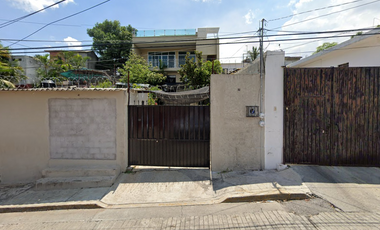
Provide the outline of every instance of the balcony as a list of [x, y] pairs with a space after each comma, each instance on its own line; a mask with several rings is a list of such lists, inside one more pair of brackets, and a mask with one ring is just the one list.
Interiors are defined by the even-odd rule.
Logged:
[[170, 29], [168, 30], [143, 30], [135, 32], [135, 37], [149, 37], [168, 36], [183, 36], [196, 35], [196, 29]]

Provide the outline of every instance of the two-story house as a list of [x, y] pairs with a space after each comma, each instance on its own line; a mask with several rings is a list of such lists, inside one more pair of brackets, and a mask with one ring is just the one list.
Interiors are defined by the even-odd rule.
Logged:
[[191, 55], [191, 56], [195, 58], [195, 51], [200, 51], [204, 60], [219, 60], [219, 39], [218, 37], [219, 27], [214, 28], [183, 29], [173, 30], [147, 30], [137, 31], [133, 36], [133, 41], [132, 39], [133, 46], [132, 48], [135, 53], [143, 57], [154, 67], [166, 66], [164, 70], [168, 78], [167, 82], [172, 83], [179, 82], [180, 76], [177, 72], [181, 67], [180, 66], [185, 63], [185, 57], [188, 51]]

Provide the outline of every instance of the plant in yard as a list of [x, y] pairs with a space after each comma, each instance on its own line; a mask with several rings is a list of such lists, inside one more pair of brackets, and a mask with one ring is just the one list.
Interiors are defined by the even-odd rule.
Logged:
[[7, 47], [3, 47], [0, 43], [0, 88], [15, 88], [15, 83], [19, 83], [22, 79], [23, 80], [27, 79], [22, 68], [19, 65], [17, 60], [12, 60], [11, 55]]
[[[157, 103], [158, 99], [155, 93], [150, 92], [149, 94], [148, 92], [148, 105], [157, 105], [158, 103], [158, 101]], [[154, 91], [161, 90], [156, 86], [152, 87], [148, 90]]]
[[181, 65], [181, 69], [177, 72], [181, 75], [181, 81], [186, 84], [190, 86], [198, 87], [199, 86], [203, 87], [204, 86], [209, 85], [210, 81], [210, 76], [214, 70], [214, 74], [218, 74], [222, 72], [222, 68], [220, 63], [217, 59], [213, 62], [209, 61], [205, 62], [202, 58], [202, 52], [195, 51], [196, 59], [190, 58], [190, 53], [187, 53], [185, 59], [185, 64]]
[[91, 85], [91, 88], [113, 88], [113, 85], [111, 81], [107, 80], [106, 81], [98, 83], [97, 85]]
[[128, 59], [123, 66], [123, 68], [120, 68], [119, 71], [122, 75], [121, 82], [127, 83], [128, 81], [128, 71], [129, 73], [129, 82], [131, 83], [135, 83], [155, 85], [159, 85], [165, 82], [166, 78], [167, 77], [162, 74], [149, 70], [150, 67], [147, 62], [144, 58], [132, 52], [129, 57]]
[[318, 46], [316, 50], [313, 54], [317, 53], [330, 48], [337, 45], [339, 43], [335, 42], [330, 42], [332, 43], [328, 42], [323, 43], [322, 45]]
[[254, 61], [259, 55], [259, 49], [256, 47], [252, 47], [252, 51], [248, 51], [248, 54], [251, 61]]

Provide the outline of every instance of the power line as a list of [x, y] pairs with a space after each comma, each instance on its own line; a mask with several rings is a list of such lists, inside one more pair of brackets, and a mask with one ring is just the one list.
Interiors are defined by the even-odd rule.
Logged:
[[318, 8], [311, 10], [305, 11], [298, 13], [293, 14], [286, 16], [274, 19], [268, 20], [268, 22], [284, 19], [289, 18], [294, 16], [303, 14], [312, 12], [322, 10], [336, 7], [344, 5], [351, 4], [357, 2], [364, 1], [362, 0], [358, 0], [350, 2], [334, 5], [328, 6], [326, 7]]
[[286, 25], [284, 25], [280, 27], [273, 28], [272, 30], [286, 27], [293, 25], [299, 24], [304, 22], [313, 20], [319, 18], [327, 16], [338, 13], [346, 11], [352, 9], [367, 5], [375, 3], [380, 1], [380, 0], [377, 0], [370, 2], [356, 6], [348, 8], [343, 10], [337, 11], [330, 13], [326, 14], [311, 18], [307, 19], [297, 22]]
[[[330, 31], [322, 31], [301, 33], [283, 34], [265, 35], [268, 37], [280, 37], [300, 35], [300, 36], [307, 35], [323, 34], [343, 32], [350, 32], [361, 31], [367, 29], [366, 27], [361, 29], [340, 30]], [[91, 44], [83, 44], [79, 45], [73, 45], [53, 46], [55, 47], [48, 46], [42, 47], [20, 48], [11, 48], [7, 50], [13, 51], [17, 50], [50, 49], [64, 48], [85, 47], [93, 46], [95, 45]], [[133, 42], [126, 40], [118, 40], [122, 43], [127, 43], [137, 45], [151, 44], [174, 43], [184, 42], [185, 41], [190, 42], [199, 41], [195, 39], [191, 40], [178, 40], [164, 41], [166, 42], [161, 41], [143, 42]], [[292, 38], [277, 40], [269, 40], [265, 42], [289, 41], [315, 39], [330, 38], [343, 37], [347, 37], [352, 35], [336, 36], [320, 37]], [[183, 44], [185, 45], [177, 44], [179, 45], [173, 45], [154, 46], [140, 47], [136, 47], [139, 49], [150, 48], [154, 49], [154, 48], [177, 47], [185, 47], [194, 46], [193, 44], [189, 45]], [[232, 42], [219, 43], [200, 44], [197, 45], [201, 45], [230, 44], [254, 43], [258, 41], [245, 41], [243, 42], [236, 41]], [[235, 39], [249, 39], [258, 38], [258, 36], [250, 36], [246, 37], [234, 37], [214, 39], [203, 39], [211, 41], [210, 40]], [[107, 46], [111, 45], [108, 43], [100, 43], [95, 46]], [[366, 33], [361, 35], [371, 35]], [[372, 30], [380, 30], [376, 28]], [[375, 32], [371, 34], [379, 34]], [[119, 45], [118, 43], [114, 45]]]
[[[54, 26], [58, 26], [75, 27], [92, 26], [94, 25], [86, 24], [76, 24], [78, 25], [70, 24], [54, 24]], [[21, 20], [17, 22], [21, 23], [32, 24], [42, 25], [46, 25], [46, 23], [41, 22], [25, 21], [21, 21]], [[0, 21], [10, 21], [5, 19], [4, 19], [0, 19]]]
[[4, 23], [0, 24], [0, 28], [3, 28], [19, 21], [26, 18], [38, 13], [49, 8], [50, 8], [63, 2], [67, 0], [62, 0], [60, 1], [59, 1], [55, 3], [44, 8], [34, 12], [26, 15], [9, 21]]
[[[349, 47], [340, 48], [339, 50], [350, 50], [361, 49], [367, 48], [380, 47], [377, 45], [367, 45], [367, 46]], [[315, 52], [315, 50], [310, 50], [312, 51], [307, 51], [291, 52], [285, 53], [288, 54], [293, 54], [308, 53]], [[237, 58], [241, 58], [240, 54], [239, 56], [221, 57], [218, 59], [226, 59]], [[114, 59], [108, 59], [110, 60], [105, 60], [93, 61], [89, 60], [89, 62], [100, 62], [113, 61]], [[36, 68], [40, 68], [38, 67], [26, 67], [23, 69]], [[333, 47], [328, 50], [332, 49], [331, 50], [331, 51], [339, 49]], [[122, 59], [124, 58], [118, 58], [120, 59], [116, 59], [117, 60]], [[12, 55], [15, 56], [20, 56], [18, 55]], [[142, 56], [146, 56], [148, 55], [144, 55]]]
[[[309, 40], [319, 39], [332, 38], [350, 37], [352, 35], [339, 35], [341, 36], [333, 35], [335, 36], [315, 37], [295, 38], [289, 38], [276, 40], [272, 40], [264, 41], [265, 42], [271, 42], [288, 41]], [[138, 49], [155, 49], [160, 48], [158, 49], [167, 48], [178, 48], [193, 47], [193, 45], [168, 45], [166, 46], [154, 46], [138, 47]], [[200, 44], [197, 46], [213, 46], [217, 45], [238, 44], [246, 44], [257, 43], [260, 41], [251, 41], [247, 42], [246, 41], [242, 42], [236, 42], [216, 43], [210, 43]], [[370, 33], [372, 34], [368, 34], [356, 35], [358, 36], [362, 36], [375, 35], [380, 34], [380, 33]], [[80, 46], [62, 46], [61, 48], [62, 48], [82, 47]], [[35, 47], [31, 48], [25, 48], [21, 50], [39, 49], [38, 48], [38, 47]], [[32, 53], [41, 53], [45, 51], [32, 51], [34, 52], [29, 52]], [[22, 52], [13, 52], [16, 53], [28, 53], [24, 51], [20, 51]], [[69, 50], [72, 51], [78, 51], [76, 50]], [[103, 45], [98, 45], [101, 46], [105, 46]], [[91, 45], [86, 45], [89, 46]]]
[[49, 23], [37, 30], [20, 40], [17, 41], [11, 44], [10, 46], [14, 45], [27, 38], [28, 38], [33, 35], [50, 25], [55, 23], [66, 19], [77, 15], [92, 9], [97, 7], [101, 5], [106, 3], [107, 2], [111, 1], [112, 0], [107, 0], [100, 3], [86, 9], [70, 15], [65, 17]]
[[[356, 29], [339, 30], [325, 31], [316, 31], [312, 32], [308, 31], [287, 31], [277, 30], [271, 29], [266, 31], [287, 32], [289, 33], [287, 34], [278, 34], [266, 35], [267, 37], [284, 36], [307, 35], [319, 34], [334, 33], [351, 32], [371, 30], [375, 29], [377, 28], [360, 28]], [[182, 39], [174, 40], [160, 41], [140, 42], [136, 42], [130, 44], [144, 44], [165, 43], [186, 42], [190, 42], [203, 41], [219, 39], [219, 40], [238, 39], [248, 39], [259, 38], [259, 36], [256, 36], [257, 32], [252, 36], [227, 37], [219, 38], [214, 38], [212, 39], [208, 38], [204, 38], [198, 39], [200, 38], [192, 39]], [[53, 43], [60, 42], [66, 42], [68, 41], [60, 40], [27, 40], [25, 39], [22, 41], [27, 42], [55, 42]], [[103, 40], [100, 42], [128, 42], [130, 41], [122, 40]], [[0, 38], [0, 41], [19, 41], [19, 39]], [[79, 41], [74, 41], [77, 42], [92, 42], [92, 40], [77, 40]]]

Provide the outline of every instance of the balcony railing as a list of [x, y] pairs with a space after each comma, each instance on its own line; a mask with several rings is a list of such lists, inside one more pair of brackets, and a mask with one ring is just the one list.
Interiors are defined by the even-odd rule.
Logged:
[[179, 36], [196, 35], [196, 29], [171, 29], [167, 30], [145, 30], [137, 31], [135, 34], [136, 37], [147, 37], [166, 36]]

